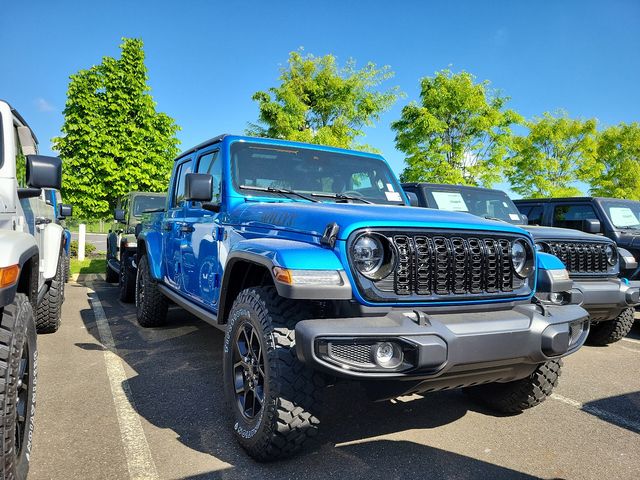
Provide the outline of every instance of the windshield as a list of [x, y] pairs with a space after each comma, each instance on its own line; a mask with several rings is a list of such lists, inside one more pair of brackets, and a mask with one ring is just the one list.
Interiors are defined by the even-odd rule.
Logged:
[[142, 215], [145, 211], [150, 210], [164, 209], [165, 205], [165, 196], [136, 196], [134, 199], [133, 215], [137, 217]]
[[429, 205], [433, 205], [437, 208], [442, 210], [466, 212], [485, 218], [497, 219], [514, 224], [522, 224], [522, 220], [518, 210], [511, 200], [504, 192], [496, 190], [462, 189], [455, 191], [451, 189], [446, 189], [429, 188], [425, 191], [429, 197]]
[[629, 229], [640, 229], [640, 202], [629, 200], [603, 200], [602, 203], [603, 209], [605, 213], [616, 228]]
[[[306, 148], [238, 142], [231, 145], [232, 167], [234, 186], [239, 191], [250, 195], [251, 190], [243, 187], [254, 187], [291, 190], [297, 192], [310, 195], [316, 194], [341, 195], [380, 204], [404, 204], [400, 187], [394, 175], [385, 162], [378, 159], [355, 155], [323, 151]], [[273, 192], [260, 192], [259, 196], [283, 196]], [[315, 200], [328, 201], [318, 195]]]

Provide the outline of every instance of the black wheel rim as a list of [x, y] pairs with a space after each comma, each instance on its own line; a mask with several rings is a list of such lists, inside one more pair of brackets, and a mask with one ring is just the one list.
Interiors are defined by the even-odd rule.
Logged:
[[236, 334], [233, 345], [233, 374], [236, 405], [243, 417], [252, 421], [262, 411], [265, 395], [264, 391], [265, 377], [264, 354], [261, 339], [258, 332], [250, 323], [245, 321], [241, 325]]
[[30, 379], [29, 375], [30, 369], [30, 360], [28, 344], [25, 342], [23, 348], [18, 370], [17, 383], [16, 387], [17, 395], [15, 418], [15, 441], [17, 457], [20, 457], [24, 445], [23, 442], [27, 426], [29, 393], [30, 389]]

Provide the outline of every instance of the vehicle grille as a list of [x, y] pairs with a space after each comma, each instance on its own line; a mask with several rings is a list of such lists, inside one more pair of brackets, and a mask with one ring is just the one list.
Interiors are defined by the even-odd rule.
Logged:
[[559, 258], [565, 265], [569, 273], [606, 273], [609, 267], [605, 251], [607, 243], [577, 242], [545, 242], [549, 247], [549, 252]]
[[329, 343], [329, 356], [336, 360], [357, 365], [366, 366], [376, 366], [372, 361], [372, 356], [371, 351], [372, 345], [366, 344], [351, 344]]
[[364, 288], [364, 295], [374, 301], [390, 300], [394, 297], [403, 301], [418, 301], [441, 300], [483, 297], [525, 295], [531, 292], [526, 281], [514, 275], [511, 263], [511, 246], [515, 238], [506, 236], [496, 236], [480, 232], [451, 235], [444, 235], [440, 233], [389, 233], [383, 233], [396, 248], [398, 259], [396, 271], [384, 279], [376, 282], [370, 282], [372, 288]]

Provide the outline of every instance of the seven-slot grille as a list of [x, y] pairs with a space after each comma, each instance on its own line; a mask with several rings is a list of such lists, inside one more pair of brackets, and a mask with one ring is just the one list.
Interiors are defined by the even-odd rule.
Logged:
[[391, 295], [398, 299], [429, 300], [439, 300], [450, 298], [516, 295], [525, 295], [530, 292], [525, 281], [514, 274], [511, 261], [511, 245], [516, 238], [509, 236], [499, 236], [489, 233], [485, 234], [480, 232], [448, 235], [440, 233], [388, 233], [382, 233], [394, 245], [398, 256], [396, 270], [386, 278], [372, 283], [377, 293], [365, 287], [364, 295], [374, 300], [392, 300]]
[[609, 267], [605, 251], [607, 243], [579, 242], [545, 242], [549, 247], [549, 252], [559, 258], [565, 265], [569, 273], [606, 273]]

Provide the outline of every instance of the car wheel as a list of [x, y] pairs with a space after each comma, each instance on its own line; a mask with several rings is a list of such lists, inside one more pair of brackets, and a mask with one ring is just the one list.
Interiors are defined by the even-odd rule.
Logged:
[[143, 255], [140, 259], [136, 279], [135, 295], [136, 305], [136, 314], [138, 323], [143, 327], [156, 327], [164, 325], [166, 321], [168, 306], [168, 300], [159, 289], [157, 283], [150, 275], [149, 265], [147, 256]]
[[126, 303], [130, 303], [134, 300], [135, 294], [135, 283], [136, 281], [134, 271], [133, 273], [128, 265], [129, 263], [129, 255], [123, 255], [120, 265], [119, 288], [119, 294], [120, 300]]
[[617, 342], [626, 336], [632, 328], [634, 321], [634, 308], [627, 308], [622, 312], [613, 320], [600, 322], [592, 325], [587, 339], [588, 344], [596, 346], [602, 346]]
[[511, 382], [501, 383], [492, 383], [465, 388], [465, 391], [474, 399], [499, 412], [510, 414], [520, 413], [541, 403], [549, 396], [557, 385], [561, 372], [562, 360], [553, 360], [539, 365], [528, 377]]
[[62, 257], [59, 257], [56, 273], [50, 284], [49, 289], [40, 302], [37, 308], [36, 315], [36, 329], [38, 333], [53, 333], [58, 330], [61, 322], [61, 309], [64, 298], [64, 290]]
[[33, 435], [35, 407], [35, 395], [37, 368], [37, 341], [32, 307], [26, 295], [17, 293], [12, 304], [0, 309], [1, 324], [0, 329], [0, 373], [0, 399], [2, 419], [2, 437], [3, 453], [1, 479], [25, 479], [28, 472], [32, 446], [31, 440]]
[[295, 352], [294, 328], [296, 322], [307, 317], [305, 304], [280, 297], [274, 287], [254, 287], [242, 291], [235, 300], [229, 314], [224, 344], [223, 365], [225, 394], [231, 413], [236, 439], [251, 457], [259, 461], [269, 461], [287, 457], [299, 450], [305, 441], [317, 434], [319, 422], [318, 417], [324, 385], [324, 378], [298, 361]]

